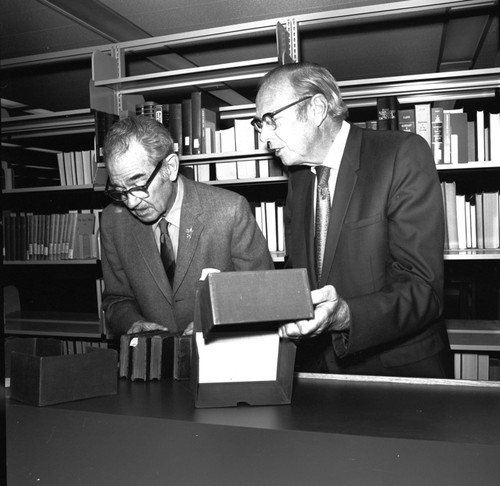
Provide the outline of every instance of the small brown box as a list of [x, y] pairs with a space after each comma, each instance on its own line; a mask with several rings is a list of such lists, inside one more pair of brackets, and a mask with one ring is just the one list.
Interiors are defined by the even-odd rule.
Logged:
[[96, 349], [90, 348], [89, 352], [83, 354], [63, 355], [44, 355], [40, 356], [13, 351], [11, 359], [11, 381], [10, 394], [13, 399], [37, 406], [42, 406], [99, 396], [116, 394], [118, 377], [117, 368], [117, 351], [109, 349]]

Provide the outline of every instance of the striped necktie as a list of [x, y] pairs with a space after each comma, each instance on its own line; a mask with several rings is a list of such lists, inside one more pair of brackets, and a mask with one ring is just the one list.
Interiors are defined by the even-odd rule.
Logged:
[[168, 228], [168, 222], [162, 217], [159, 222], [160, 234], [160, 255], [168, 278], [171, 285], [173, 285], [174, 276], [175, 272], [175, 257], [171, 240], [169, 235]]
[[315, 229], [315, 269], [318, 282], [320, 281], [322, 271], [324, 254], [327, 236], [330, 211], [330, 194], [328, 182], [330, 172], [330, 168], [325, 166], [316, 166], [317, 184], [316, 212]]

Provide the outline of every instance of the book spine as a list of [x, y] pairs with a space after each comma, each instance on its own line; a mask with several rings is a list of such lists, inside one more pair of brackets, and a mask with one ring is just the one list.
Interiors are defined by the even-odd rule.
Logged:
[[432, 140], [431, 147], [433, 154], [436, 165], [444, 163], [443, 156], [443, 109], [438, 107], [431, 109], [431, 128]]

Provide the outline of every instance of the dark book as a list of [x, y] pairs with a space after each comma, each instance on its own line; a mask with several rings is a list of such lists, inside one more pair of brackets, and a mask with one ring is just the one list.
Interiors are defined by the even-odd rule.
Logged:
[[193, 151], [192, 142], [192, 103], [191, 99], [183, 99], [182, 102], [182, 155], [192, 155]]
[[415, 128], [415, 109], [405, 109], [403, 110], [398, 110], [398, 120], [399, 130], [407, 132], [415, 133], [416, 129]]
[[159, 380], [165, 377], [173, 377], [175, 363], [174, 354], [174, 340], [178, 335], [167, 331], [148, 331], [122, 335], [120, 339], [120, 349], [119, 372], [120, 378], [126, 378], [132, 380], [139, 380], [149, 381], [155, 379]]
[[398, 130], [397, 115], [397, 100], [395, 96], [377, 97], [377, 126], [378, 130]]
[[450, 118], [452, 141], [456, 135], [456, 153], [455, 153], [454, 144], [455, 142], [452, 142], [452, 162], [455, 162], [455, 155], [456, 155], [456, 163], [468, 163], [468, 138], [467, 113], [451, 113]]
[[192, 349], [192, 336], [187, 336], [179, 335], [174, 338], [174, 352], [173, 375], [174, 380], [186, 380], [190, 379], [191, 375]]
[[192, 118], [191, 121], [192, 125], [191, 129], [192, 137], [191, 142], [192, 154], [207, 153], [202, 150], [203, 131], [205, 131], [205, 127], [203, 126], [202, 113], [202, 109], [210, 110], [215, 116], [216, 121], [220, 103], [219, 98], [216, 98], [208, 93], [200, 91], [191, 92], [191, 114]]
[[108, 131], [111, 127], [119, 118], [117, 115], [94, 110], [95, 124], [95, 153], [96, 163], [104, 162], [103, 153], [103, 145], [105, 137]]
[[166, 332], [151, 335], [151, 348], [149, 373], [149, 377], [151, 380], [155, 379], [160, 380], [164, 377], [173, 377], [174, 359], [174, 337], [172, 333]]
[[171, 103], [169, 106], [169, 127], [168, 127], [174, 143], [174, 151], [179, 154], [183, 153], [182, 152], [182, 138], [183, 140], [182, 131], [182, 103]]

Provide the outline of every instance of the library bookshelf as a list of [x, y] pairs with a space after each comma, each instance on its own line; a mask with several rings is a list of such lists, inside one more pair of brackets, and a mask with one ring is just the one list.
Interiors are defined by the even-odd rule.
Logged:
[[[98, 216], [103, 204], [102, 189], [95, 187], [88, 175], [92, 170], [93, 159], [87, 161], [89, 171], [85, 180], [82, 166], [77, 171], [75, 156], [87, 152], [89, 156], [94, 148], [95, 118], [90, 109], [39, 114], [2, 119], [2, 165], [4, 181], [2, 197], [4, 316], [4, 330], [7, 337], [36, 336], [64, 338], [72, 342], [99, 342], [105, 338], [100, 306], [102, 288], [98, 244]], [[71, 165], [63, 165], [62, 153], [71, 154]], [[66, 179], [70, 169], [75, 179]]]
[[[221, 101], [218, 113], [218, 129], [232, 128], [236, 121], [252, 118], [256, 109], [253, 100], [258, 82], [270, 69], [282, 63], [299, 61], [299, 33], [339, 25], [344, 22], [361, 23], [376, 17], [389, 22], [397, 20], [400, 15], [437, 12], [441, 15], [444, 9], [461, 2], [425, 2], [395, 2], [363, 8], [353, 7], [289, 18], [275, 19], [142, 39], [95, 47], [86, 54], [91, 57], [90, 109], [119, 116], [136, 113], [136, 107], [148, 101], [169, 106], [171, 116], [171, 105], [178, 104], [200, 90], [216, 96]], [[472, 117], [475, 111], [486, 109], [499, 113], [500, 68], [459, 70], [339, 81], [339, 85], [354, 122], [369, 112], [376, 118], [377, 101], [382, 97], [394, 97], [401, 108], [414, 108], [418, 103], [449, 107], [458, 103], [463, 105], [465, 113]], [[276, 175], [266, 172], [254, 176], [217, 178], [217, 167], [245, 162], [273, 162], [274, 156], [255, 142], [254, 147], [241, 150], [214, 151], [193, 155], [179, 151], [182, 166], [194, 173], [209, 171], [201, 180], [206, 183], [221, 185], [242, 193], [257, 207], [264, 202], [278, 203], [286, 199], [287, 183], [286, 172]], [[485, 266], [489, 285], [493, 290], [500, 271], [500, 250], [496, 248], [465, 248], [445, 250], [444, 262], [452, 277], [465, 277], [458, 287], [472, 295]], [[498, 191], [500, 161], [481, 160], [471, 157], [466, 164], [436, 164], [437, 171], [441, 181], [456, 181], [458, 192], [476, 194], [484, 190]], [[140, 71], [136, 65], [138, 57], [146, 61], [158, 54], [191, 52], [199, 48], [198, 66], [183, 66], [178, 69]], [[466, 311], [472, 331], [476, 322], [498, 320], [498, 294], [488, 293], [488, 306], [482, 300], [477, 307], [487, 307], [489, 314]], [[255, 45], [255, 57], [240, 59], [238, 47], [243, 41]], [[274, 255], [277, 262], [283, 261], [287, 252], [283, 249]]]

